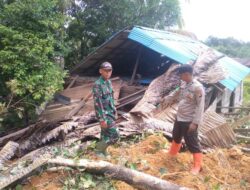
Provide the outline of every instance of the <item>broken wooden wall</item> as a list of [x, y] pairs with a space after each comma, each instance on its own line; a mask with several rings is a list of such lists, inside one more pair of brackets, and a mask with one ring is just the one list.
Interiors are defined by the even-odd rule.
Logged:
[[[90, 97], [83, 107], [78, 110], [76, 115], [82, 115], [86, 113], [90, 112], [94, 110], [93, 103], [93, 99], [91, 94], [93, 85], [95, 83], [91, 80], [93, 79], [87, 79], [93, 82], [91, 82], [86, 84], [82, 84], [86, 82], [79, 83], [79, 80], [78, 83], [80, 86], [71, 85], [75, 87], [67, 88], [59, 93], [61, 95], [65, 97], [69, 98], [69, 100], [68, 104], [63, 104], [58, 101], [56, 101], [53, 103], [47, 106], [47, 108], [42, 114], [40, 117], [41, 120], [44, 120], [50, 122], [55, 122], [62, 121], [66, 119], [71, 119], [67, 117], [66, 117], [68, 113], [79, 105], [81, 101], [90, 95]], [[114, 78], [112, 79], [112, 83], [114, 90], [114, 97], [116, 101], [118, 100], [120, 93], [120, 89], [122, 85], [122, 80], [119, 79], [121, 78]]]

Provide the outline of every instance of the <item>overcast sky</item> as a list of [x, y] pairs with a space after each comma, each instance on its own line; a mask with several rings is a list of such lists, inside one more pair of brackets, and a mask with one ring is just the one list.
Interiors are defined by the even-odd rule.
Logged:
[[182, 13], [184, 20], [185, 24], [184, 29], [195, 33], [200, 40], [204, 40], [210, 35], [225, 38], [230, 36], [240, 40], [250, 41], [250, 0], [180, 0], [182, 9]]

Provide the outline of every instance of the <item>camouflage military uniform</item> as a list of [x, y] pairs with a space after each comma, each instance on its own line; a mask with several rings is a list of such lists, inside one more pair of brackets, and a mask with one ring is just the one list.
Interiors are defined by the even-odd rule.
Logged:
[[96, 115], [97, 119], [101, 122], [102, 121], [106, 121], [108, 127], [106, 129], [102, 128], [101, 129], [101, 139], [108, 145], [113, 144], [118, 141], [119, 137], [119, 133], [117, 128], [116, 127], [115, 123], [116, 113], [116, 108], [115, 108], [113, 92], [112, 85], [110, 80], [104, 80], [101, 76], [95, 83], [93, 87], [94, 107], [95, 107]]

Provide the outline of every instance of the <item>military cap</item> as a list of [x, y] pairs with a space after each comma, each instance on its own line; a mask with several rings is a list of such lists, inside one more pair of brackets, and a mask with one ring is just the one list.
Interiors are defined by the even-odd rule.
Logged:
[[112, 70], [112, 66], [111, 63], [107, 62], [103, 62], [100, 66], [100, 69], [103, 69]]

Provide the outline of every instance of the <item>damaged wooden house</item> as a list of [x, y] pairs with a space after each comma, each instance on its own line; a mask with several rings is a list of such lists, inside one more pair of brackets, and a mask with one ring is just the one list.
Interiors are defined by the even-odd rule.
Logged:
[[[201, 138], [204, 138], [204, 143], [211, 147], [216, 146], [226, 147], [233, 142], [233, 133], [227, 126], [224, 118], [214, 111], [225, 112], [231, 111], [222, 107], [227, 107], [240, 106], [242, 102], [242, 98], [243, 88], [242, 81], [249, 73], [249, 69], [232, 59], [210, 48], [198, 41], [179, 34], [142, 27], [133, 27], [124, 29], [111, 37], [95, 51], [85, 58], [85, 60], [71, 71], [71, 77], [66, 86], [65, 90], [58, 94], [55, 102], [50, 104], [40, 118], [50, 121], [59, 121], [76, 117], [82, 117], [88, 113], [92, 113], [92, 120], [84, 124], [94, 122], [93, 103], [91, 100], [91, 90], [93, 82], [98, 76], [98, 69], [100, 64], [105, 61], [111, 62], [114, 68], [112, 81], [115, 91], [115, 97], [117, 101], [117, 107], [121, 116], [119, 121], [122, 129], [135, 128], [131, 131], [139, 131], [147, 126], [150, 128], [164, 127], [169, 126], [168, 130], [164, 129], [167, 133], [171, 134], [173, 120], [175, 113], [175, 106], [168, 108], [159, 108], [160, 99], [168, 94], [179, 85], [180, 80], [173, 70], [180, 64], [192, 63], [195, 69], [195, 77], [206, 86], [206, 108], [207, 112], [203, 126], [201, 129]], [[207, 138], [215, 132], [221, 131], [221, 135], [225, 137], [225, 143], [222, 141], [215, 142], [205, 142]], [[230, 140], [228, 143], [226, 131], [229, 131]]]
[[[70, 72], [71, 76], [66, 82], [64, 90], [58, 93], [41, 114], [40, 119], [37, 123], [15, 133], [0, 138], [0, 147], [5, 147], [1, 150], [0, 165], [13, 156], [21, 157], [33, 150], [46, 145], [46, 149], [41, 148], [35, 151], [41, 151], [49, 157], [52, 144], [48, 145], [49, 142], [61, 140], [61, 144], [66, 145], [72, 142], [99, 138], [100, 128], [95, 116], [91, 91], [94, 82], [99, 76], [98, 70], [101, 63], [105, 61], [111, 62], [113, 66], [113, 75], [112, 82], [115, 93], [116, 105], [119, 116], [117, 122], [122, 137], [142, 133], [146, 131], [155, 132], [162, 132], [166, 137], [171, 138], [174, 118], [176, 114], [177, 103], [167, 107], [161, 106], [161, 99], [171, 94], [181, 82], [176, 70], [180, 64], [192, 64], [194, 68], [194, 76], [204, 85], [206, 92], [206, 110], [199, 137], [205, 151], [215, 147], [221, 147], [226, 148], [235, 143], [235, 136], [233, 131], [227, 123], [225, 118], [218, 113], [230, 111], [229, 109], [220, 109], [224, 106], [239, 106], [242, 101], [242, 80], [250, 73], [250, 69], [225, 55], [210, 48], [204, 44], [190, 37], [171, 32], [136, 26], [130, 28], [126, 28], [110, 37], [107, 41], [86, 57], [82, 63], [78, 65]], [[0, 185], [1, 187], [6, 186], [16, 179], [12, 179]], [[38, 166], [40, 161], [31, 170]]]

